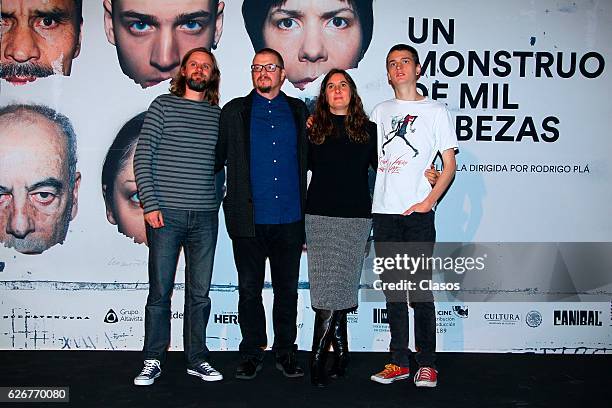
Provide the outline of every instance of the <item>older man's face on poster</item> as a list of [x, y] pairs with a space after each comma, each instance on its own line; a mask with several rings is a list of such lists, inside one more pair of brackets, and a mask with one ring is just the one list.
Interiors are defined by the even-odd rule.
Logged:
[[82, 20], [81, 0], [1, 0], [1, 10], [0, 31], [2, 35], [0, 55], [0, 77], [15, 85], [22, 85], [40, 78], [56, 74], [70, 75], [73, 61], [80, 53]]
[[65, 240], [70, 221], [77, 215], [80, 173], [71, 174], [68, 141], [62, 129], [55, 123], [38, 113], [22, 111], [0, 116], [0, 242], [22, 253], [29, 254], [38, 254]]

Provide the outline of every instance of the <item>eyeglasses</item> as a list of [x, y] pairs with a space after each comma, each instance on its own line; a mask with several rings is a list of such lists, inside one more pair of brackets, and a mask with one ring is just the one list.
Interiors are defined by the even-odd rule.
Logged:
[[268, 64], [264, 65], [260, 64], [254, 64], [252, 65], [251, 66], [251, 71], [254, 72], [260, 72], [264, 69], [268, 72], [275, 72], [277, 68], [279, 69], [283, 69], [283, 67], [279, 65], [275, 64]]

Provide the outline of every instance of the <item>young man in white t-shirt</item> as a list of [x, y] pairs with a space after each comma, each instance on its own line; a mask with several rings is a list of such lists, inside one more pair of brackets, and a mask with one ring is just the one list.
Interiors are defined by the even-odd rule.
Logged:
[[[379, 160], [373, 202], [373, 232], [376, 245], [377, 256], [393, 256], [393, 248], [397, 249], [400, 243], [403, 251], [416, 256], [431, 256], [435, 240], [434, 207], [453, 179], [456, 170], [455, 153], [457, 146], [457, 138], [450, 113], [444, 104], [418, 94], [416, 84], [419, 78], [421, 69], [417, 51], [409, 45], [399, 44], [392, 47], [387, 55], [386, 64], [388, 80], [394, 91], [395, 98], [381, 103], [374, 108], [370, 119], [377, 124]], [[384, 369], [370, 378], [374, 381], [386, 384], [409, 377], [409, 351], [408, 298], [414, 310], [416, 361], [419, 368], [414, 377], [415, 384], [420, 387], [435, 387], [437, 383], [437, 372], [435, 365], [436, 331], [435, 309], [431, 292], [427, 290], [416, 293], [409, 290], [408, 297], [405, 291], [385, 291], [387, 312], [391, 335], [390, 349], [391, 361]], [[443, 169], [435, 185], [431, 186], [424, 174], [439, 153], [442, 159]], [[424, 277], [431, 276], [431, 270], [424, 269], [415, 275], [404, 276], [413, 281], [418, 277], [417, 286]], [[394, 275], [394, 270], [383, 273], [383, 281], [397, 282], [404, 272]]]

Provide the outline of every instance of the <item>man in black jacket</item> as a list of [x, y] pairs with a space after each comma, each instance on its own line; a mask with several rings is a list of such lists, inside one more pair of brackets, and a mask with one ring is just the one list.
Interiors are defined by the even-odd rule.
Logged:
[[280, 89], [285, 79], [284, 63], [280, 54], [273, 49], [262, 49], [255, 55], [251, 69], [254, 90], [247, 96], [234, 99], [225, 105], [221, 112], [219, 137], [216, 153], [216, 171], [227, 165], [227, 194], [224, 200], [224, 210], [227, 229], [233, 244], [234, 257], [239, 279], [239, 319], [242, 336], [240, 347], [242, 360], [235, 373], [237, 379], [253, 379], [262, 367], [264, 352], [267, 345], [265, 314], [261, 296], [264, 282], [266, 259], [269, 259], [274, 296], [273, 312], [274, 334], [273, 350], [276, 354], [276, 366], [286, 377], [302, 377], [304, 372], [295, 359], [295, 351], [299, 264], [304, 237], [303, 211], [305, 207], [307, 160], [307, 140], [305, 124], [308, 113], [306, 106], [302, 101], [286, 96]]

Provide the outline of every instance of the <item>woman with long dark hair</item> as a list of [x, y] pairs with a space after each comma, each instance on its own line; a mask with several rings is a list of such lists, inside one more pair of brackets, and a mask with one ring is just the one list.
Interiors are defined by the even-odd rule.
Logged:
[[312, 309], [316, 312], [311, 359], [311, 380], [313, 385], [324, 386], [328, 381], [328, 374], [325, 370], [325, 356], [331, 343], [334, 349], [335, 358], [331, 376], [344, 376], [348, 363], [347, 312], [356, 309], [359, 282], [367, 240], [371, 230], [371, 199], [368, 184], [368, 167], [377, 168], [376, 125], [368, 120], [354, 82], [346, 71], [339, 69], [331, 69], [323, 80], [309, 131], [309, 166], [312, 172], [312, 178], [308, 189], [306, 213], [306, 236], [308, 251], [308, 266]]

